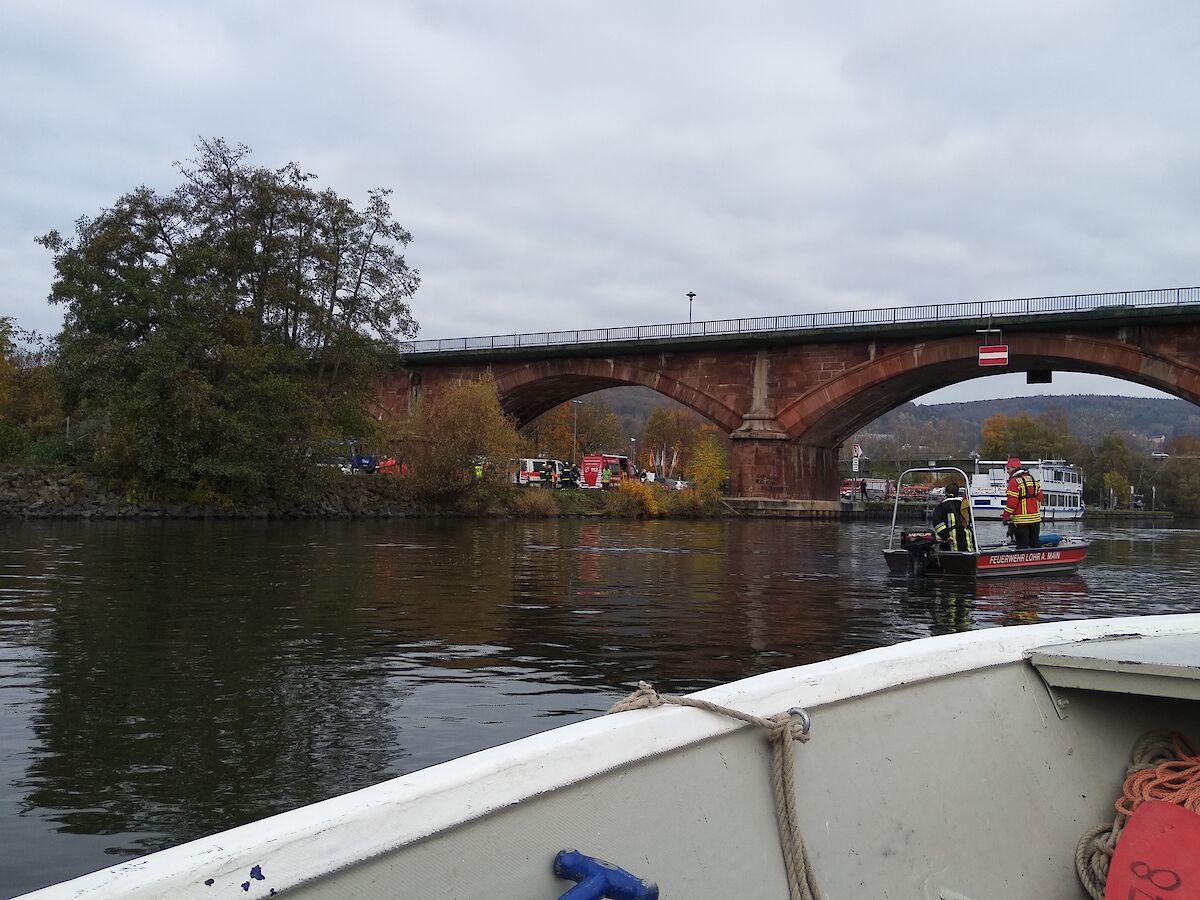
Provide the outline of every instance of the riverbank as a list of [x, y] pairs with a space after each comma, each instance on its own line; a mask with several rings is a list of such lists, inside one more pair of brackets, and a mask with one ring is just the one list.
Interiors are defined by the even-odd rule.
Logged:
[[0, 471], [0, 519], [295, 519], [371, 517], [378, 518], [419, 515], [425, 513], [393, 491], [380, 490], [387, 487], [382, 481], [348, 477], [311, 485], [304, 498], [267, 498], [251, 503], [237, 503], [214, 498], [212, 502], [170, 502], [139, 496], [137, 489], [123, 486], [78, 470], [59, 468], [17, 468]]
[[[389, 476], [323, 472], [293, 498], [266, 498], [242, 503], [214, 498], [209, 502], [173, 502], [139, 495], [138, 491], [74, 469], [25, 467], [0, 470], [0, 519], [363, 519], [429, 517], [532, 518], [592, 517], [625, 519], [648, 518], [692, 519], [727, 517], [856, 520], [891, 520], [894, 505], [889, 501], [827, 503], [705, 498], [694, 491], [673, 491], [659, 485], [631, 484], [624, 490], [545, 489], [495, 484], [473, 486], [458, 497], [438, 503], [413, 499], [402, 482]], [[1172, 521], [1173, 514], [1166, 511], [1088, 509], [1083, 521], [1123, 524]], [[903, 521], [924, 521], [930, 508], [921, 503], [901, 503], [897, 517]]]
[[23, 467], [0, 470], [0, 519], [364, 519], [426, 517], [537, 518], [581, 517], [636, 518], [708, 518], [731, 514], [729, 509], [692, 491], [674, 492], [660, 486], [631, 484], [628, 490], [595, 491], [578, 489], [550, 490], [501, 484], [472, 484], [460, 496], [440, 502], [414, 499], [403, 482], [390, 476], [322, 472], [290, 498], [265, 498], [247, 503], [208, 497], [205, 502], [163, 500], [141, 495], [136, 487], [123, 486], [76, 469]]

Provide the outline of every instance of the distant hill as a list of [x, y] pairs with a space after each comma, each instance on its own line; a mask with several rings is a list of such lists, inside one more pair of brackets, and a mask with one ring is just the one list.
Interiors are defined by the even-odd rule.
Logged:
[[656, 409], [665, 408], [680, 408], [675, 401], [649, 388], [641, 386], [626, 386], [607, 389], [587, 396], [591, 399], [601, 400], [609, 406], [622, 422], [622, 428], [628, 437], [640, 437], [647, 420]]
[[[907, 403], [887, 413], [861, 431], [882, 434], [892, 433], [900, 416], [911, 416], [920, 426], [936, 419], [957, 421], [978, 435], [985, 420], [999, 413], [1011, 416], [1023, 414], [1038, 415], [1047, 410], [1057, 408], [1065, 410], [1074, 437], [1087, 444], [1094, 444], [1105, 435], [1116, 432], [1134, 433], [1152, 439], [1163, 437], [1167, 440], [1182, 434], [1200, 435], [1200, 407], [1179, 399], [1140, 398], [1098, 395], [1073, 395], [1069, 396], [1048, 396], [922, 405]], [[655, 409], [677, 407], [674, 401], [646, 387], [630, 386], [603, 390], [591, 396], [608, 404], [622, 421], [622, 427], [629, 436], [640, 436], [646, 421]]]
[[1011, 416], [1023, 414], [1038, 415], [1052, 408], [1065, 410], [1073, 436], [1085, 443], [1092, 444], [1105, 435], [1115, 432], [1130, 432], [1152, 439], [1164, 437], [1168, 440], [1182, 434], [1200, 435], [1200, 407], [1180, 399], [1139, 398], [1101, 395], [1072, 395], [1068, 396], [1048, 396], [922, 405], [908, 403], [886, 414], [864, 430], [887, 433], [900, 415], [907, 414], [924, 423], [936, 418], [956, 420], [979, 430], [985, 420], [999, 413]]

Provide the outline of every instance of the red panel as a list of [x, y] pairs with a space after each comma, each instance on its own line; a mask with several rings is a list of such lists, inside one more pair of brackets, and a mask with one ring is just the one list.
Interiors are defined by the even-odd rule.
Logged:
[[1121, 833], [1111, 862], [1104, 896], [1106, 900], [1200, 900], [1200, 816], [1185, 808], [1165, 801], [1149, 800], [1139, 806]]

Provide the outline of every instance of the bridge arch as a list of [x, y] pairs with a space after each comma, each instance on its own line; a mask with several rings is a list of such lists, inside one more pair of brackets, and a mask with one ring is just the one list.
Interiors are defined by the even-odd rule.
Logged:
[[522, 426], [560, 404], [585, 394], [612, 387], [636, 385], [645, 386], [687, 407], [730, 433], [742, 424], [743, 416], [707, 393], [660, 372], [650, 370], [619, 359], [580, 358], [547, 360], [515, 369], [494, 373], [502, 407]]
[[[932, 391], [978, 377], [1002, 373], [978, 367], [979, 338], [962, 336], [922, 343], [867, 361], [795, 399], [780, 411], [777, 418], [789, 438], [814, 446], [835, 447], [885, 412]], [[1015, 334], [1008, 338], [1010, 364], [1003, 372], [1039, 370], [1066, 371], [1112, 376], [1146, 385], [1200, 405], [1200, 369], [1147, 351], [1131, 343], [1074, 334], [1040, 334]]]

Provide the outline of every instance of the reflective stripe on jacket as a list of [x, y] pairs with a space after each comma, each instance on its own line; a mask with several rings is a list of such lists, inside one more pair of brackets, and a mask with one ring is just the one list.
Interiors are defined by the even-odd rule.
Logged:
[[939, 504], [935, 512], [936, 524], [934, 530], [940, 540], [949, 543], [952, 550], [962, 552], [971, 552], [973, 548], [967, 514], [964, 509], [965, 504], [956, 497], [950, 497]]
[[1038, 523], [1042, 521], [1041, 509], [1042, 493], [1040, 485], [1029, 472], [1023, 469], [1017, 469], [1012, 472], [1008, 481], [1006, 503], [1002, 518], [1015, 524], [1027, 524]]

